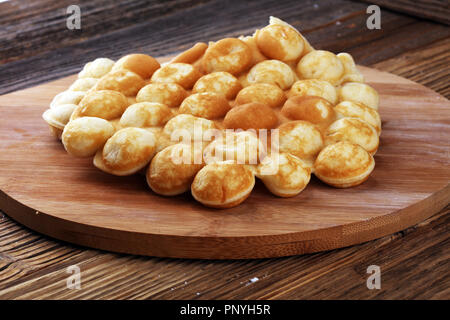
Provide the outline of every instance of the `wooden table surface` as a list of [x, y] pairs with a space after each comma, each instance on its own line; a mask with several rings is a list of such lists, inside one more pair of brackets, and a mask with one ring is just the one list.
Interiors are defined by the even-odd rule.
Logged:
[[[244, 1], [109, 1], [105, 0], [81, 1], [81, 30], [67, 30], [66, 25], [66, 9], [73, 1], [16, 0], [0, 3], [0, 95], [78, 72], [84, 63], [100, 56], [116, 58], [131, 52], [143, 52], [157, 57], [186, 49], [196, 41], [206, 41], [252, 33], [254, 29], [266, 25], [269, 15], [277, 16], [299, 28], [315, 47], [336, 52], [350, 52], [358, 63], [402, 76], [422, 84], [450, 98], [450, 29], [448, 25], [448, 1], [413, 1], [423, 10], [410, 10], [410, 0], [398, 1], [396, 6], [381, 10], [381, 30], [367, 30], [367, 3], [344, 0]], [[450, 206], [427, 220], [402, 232], [355, 246], [314, 254], [272, 259], [225, 261], [154, 258], [111, 253], [80, 247], [45, 237], [18, 224], [0, 212], [0, 299], [450, 299], [450, 257]], [[369, 290], [366, 285], [369, 265], [378, 265], [381, 270], [381, 290]], [[75, 264], [81, 269], [81, 290], [67, 289], [67, 268]], [[383, 5], [389, 1], [370, 1]]]

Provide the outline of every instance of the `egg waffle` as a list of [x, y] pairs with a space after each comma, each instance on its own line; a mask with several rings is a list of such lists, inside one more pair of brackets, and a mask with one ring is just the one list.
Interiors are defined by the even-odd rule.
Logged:
[[271, 17], [268, 25], [251, 35], [224, 39], [214, 42], [196, 44], [167, 63], [161, 65], [153, 57], [143, 54], [129, 54], [116, 61], [100, 58], [86, 64], [75, 82], [65, 91], [57, 95], [43, 115], [53, 134], [61, 140], [68, 153], [77, 157], [93, 157], [93, 164], [102, 171], [119, 176], [134, 174], [145, 170], [149, 189], [163, 196], [171, 196], [190, 191], [194, 199], [206, 206], [217, 208], [227, 208], [238, 205], [250, 195], [255, 183], [255, 177], [261, 180], [274, 195], [282, 197], [296, 196], [306, 188], [312, 173], [327, 185], [342, 188], [358, 185], [367, 179], [375, 166], [373, 157], [379, 145], [381, 122], [378, 112], [379, 99], [376, 91], [365, 83], [351, 56], [346, 53], [335, 54], [324, 50], [315, 50], [300, 32], [282, 20]]

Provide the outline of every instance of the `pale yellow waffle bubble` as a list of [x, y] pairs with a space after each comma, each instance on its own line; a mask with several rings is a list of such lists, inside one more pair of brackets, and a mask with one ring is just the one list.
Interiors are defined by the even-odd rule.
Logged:
[[112, 68], [114, 65], [114, 61], [110, 59], [106, 58], [98, 58], [93, 61], [87, 63], [82, 70], [78, 75], [78, 78], [100, 78], [107, 74]]
[[365, 121], [358, 118], [342, 118], [331, 124], [327, 129], [325, 135], [325, 140], [326, 144], [331, 144], [340, 141], [348, 141], [359, 145], [369, 152], [371, 154], [375, 154], [379, 145], [379, 138], [375, 128]]
[[149, 127], [159, 127], [164, 125], [173, 115], [170, 108], [165, 105], [160, 103], [148, 102], [142, 102], [131, 105], [127, 108], [123, 114], [120, 119], [120, 123], [121, 127], [138, 127], [142, 128]]
[[322, 135], [318, 127], [311, 123], [306, 121], [299, 120], [286, 123], [279, 127], [279, 148], [280, 152], [290, 153], [305, 161], [311, 167], [313, 162], [315, 157], [323, 147], [324, 143]]
[[70, 91], [87, 91], [94, 87], [98, 81], [98, 79], [96, 78], [79, 78], [81, 79], [77, 79], [69, 88]]
[[353, 117], [358, 118], [365, 121], [371, 125], [376, 129], [379, 135], [381, 131], [381, 119], [379, 113], [374, 109], [366, 106], [360, 103], [351, 101], [343, 101], [336, 105], [334, 109], [339, 119], [340, 118], [349, 117]]
[[86, 94], [86, 92], [80, 91], [63, 91], [55, 96], [50, 104], [50, 108], [53, 108], [59, 105], [64, 104], [73, 104], [77, 105]]
[[181, 86], [175, 83], [150, 83], [142, 88], [138, 93], [136, 99], [137, 102], [155, 102], [164, 104], [171, 108], [178, 107], [181, 103], [188, 95], [187, 91]]
[[275, 154], [265, 158], [261, 164], [257, 167], [257, 177], [261, 179], [266, 187], [274, 194], [281, 197], [292, 197], [297, 195], [304, 190], [310, 180], [311, 170], [302, 160], [288, 153], [281, 153], [279, 154]]
[[360, 103], [368, 107], [378, 110], [379, 102], [379, 97], [377, 91], [368, 85], [363, 83], [350, 82], [344, 84], [339, 91], [339, 101], [352, 101]]
[[76, 117], [81, 117], [86, 116], [97, 117], [102, 118], [106, 120], [111, 120], [117, 118], [119, 118], [128, 106], [128, 101], [126, 97], [121, 93], [116, 91], [108, 90], [99, 90], [97, 91], [92, 91], [88, 92], [80, 102], [79, 107], [76, 111]]
[[164, 65], [153, 74], [151, 81], [157, 83], [177, 83], [185, 89], [190, 89], [201, 76], [201, 73], [193, 66], [189, 64], [185, 63], [169, 63], [171, 64]]
[[168, 121], [164, 127], [163, 131], [166, 136], [170, 138], [170, 140], [177, 142], [181, 140], [203, 140], [206, 132], [209, 130], [218, 129], [213, 121], [198, 117], [188, 114], [179, 114], [173, 118]]
[[305, 79], [318, 79], [327, 81], [334, 85], [339, 85], [341, 78], [344, 74], [344, 66], [340, 59], [334, 54], [328, 51], [322, 50], [316, 50], [309, 53], [302, 57], [297, 66], [297, 72], [299, 77]]
[[286, 64], [280, 61], [276, 60], [266, 60], [255, 65], [249, 72], [247, 76], [247, 80], [249, 84], [261, 83], [265, 83], [274, 84], [278, 86], [284, 90], [289, 89], [295, 80], [295, 75], [291, 68]]
[[74, 156], [81, 157], [89, 157], [93, 155], [104, 145], [107, 140], [114, 132], [113, 126], [107, 121], [103, 119], [94, 117], [83, 117], [69, 122], [64, 128], [62, 136], [62, 141], [65, 148], [68, 153]]
[[300, 80], [295, 82], [292, 86], [289, 92], [288, 96], [290, 97], [295, 95], [298, 96], [318, 96], [323, 98], [329, 101], [333, 105], [338, 102], [338, 96], [336, 88], [327, 81], [314, 79], [307, 80]]
[[213, 72], [215, 73], [208, 74], [200, 78], [196, 83], [193, 88], [193, 93], [199, 93], [210, 92], [223, 95], [225, 98], [230, 100], [234, 98], [238, 92], [242, 89], [240, 82], [231, 74], [227, 72]]
[[98, 90], [111, 90], [120, 92], [126, 96], [135, 96], [138, 92], [145, 84], [144, 79], [139, 75], [131, 71], [124, 69], [120, 69], [118, 70], [112, 71], [107, 74], [100, 79], [93, 89]]
[[146, 173], [147, 182], [150, 188], [156, 193], [167, 196], [171, 196], [183, 193], [190, 190], [190, 187], [194, 178], [197, 173], [205, 164], [201, 161], [201, 147], [198, 151], [200, 161], [195, 161], [196, 153], [194, 144], [176, 144], [166, 148], [155, 155]]
[[227, 100], [224, 95], [219, 94], [211, 92], [202, 92], [193, 94], [186, 98], [182, 103], [180, 107], [179, 112], [189, 114], [207, 119], [213, 119], [222, 118], [230, 110], [230, 106]]

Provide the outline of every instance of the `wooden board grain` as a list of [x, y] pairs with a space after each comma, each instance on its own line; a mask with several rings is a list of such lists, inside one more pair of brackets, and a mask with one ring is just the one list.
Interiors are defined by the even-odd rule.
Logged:
[[35, 230], [59, 239], [87, 246], [114, 251], [157, 256], [220, 259], [275, 257], [327, 250], [359, 243], [387, 235], [413, 225], [434, 214], [450, 201], [450, 181], [450, 104], [447, 100], [431, 90], [405, 79], [368, 68], [361, 68], [369, 83], [379, 91], [381, 96], [380, 112], [383, 120], [381, 146], [375, 157], [377, 165], [370, 179], [362, 185], [352, 189], [333, 189], [313, 178], [305, 191], [295, 198], [283, 199], [274, 197], [259, 183], [247, 201], [238, 207], [225, 210], [211, 210], [195, 202], [188, 194], [171, 198], [160, 197], [149, 191], [142, 176], [118, 177], [107, 175], [94, 168], [88, 159], [76, 159], [67, 155], [59, 142], [51, 137], [41, 115], [54, 95], [63, 90], [73, 81], [74, 76], [0, 97], [0, 191], [0, 208], [17, 221]]

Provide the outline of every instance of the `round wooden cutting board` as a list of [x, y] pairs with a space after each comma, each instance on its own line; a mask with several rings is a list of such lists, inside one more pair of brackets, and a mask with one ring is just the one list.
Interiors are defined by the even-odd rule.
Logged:
[[445, 206], [450, 200], [450, 102], [440, 95], [418, 84], [397, 76], [372, 69], [361, 67], [368, 83], [380, 92], [380, 112], [383, 122], [380, 147], [375, 157], [376, 167], [370, 178], [362, 185], [348, 189], [335, 189], [324, 184], [314, 177], [304, 191], [296, 197], [285, 199], [274, 197], [259, 181], [249, 198], [241, 206], [224, 210], [209, 209], [194, 201], [190, 194], [168, 198], [159, 196], [150, 191], [143, 176], [117, 177], [103, 173], [93, 166], [90, 159], [75, 159], [65, 152], [60, 142], [53, 138], [41, 116], [54, 95], [66, 89], [75, 80], [74, 76], [0, 97], [0, 208], [13, 219], [32, 229], [55, 238], [90, 247], [127, 253], [166, 257], [229, 259], [273, 257], [300, 254], [333, 249], [359, 243], [387, 235], [414, 225], [432, 215]]

